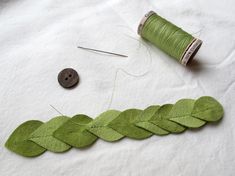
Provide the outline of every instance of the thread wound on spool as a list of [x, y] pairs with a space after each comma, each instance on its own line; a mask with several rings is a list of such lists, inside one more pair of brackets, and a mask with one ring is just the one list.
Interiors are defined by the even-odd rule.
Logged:
[[146, 21], [151, 15], [155, 14], [155, 12], [154, 11], [150, 11], [146, 14], [145, 15], [142, 19], [138, 27], [138, 33], [141, 37], [142, 36], [141, 33], [143, 28]]
[[181, 64], [186, 66], [189, 61], [192, 60], [200, 48], [202, 44], [202, 41], [196, 38], [184, 31], [180, 28], [171, 23], [165, 19], [156, 14], [154, 11], [150, 11], [143, 17], [138, 27], [138, 34], [143, 38], [147, 40], [164, 51], [169, 55], [173, 57], [178, 60]]

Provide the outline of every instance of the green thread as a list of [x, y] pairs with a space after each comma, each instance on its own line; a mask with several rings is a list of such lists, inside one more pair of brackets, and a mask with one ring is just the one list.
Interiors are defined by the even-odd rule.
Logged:
[[47, 150], [54, 152], [63, 152], [68, 151], [71, 147], [82, 148], [90, 146], [99, 138], [109, 142], [117, 141], [125, 137], [136, 139], [144, 139], [153, 135], [153, 134], [162, 136], [171, 133], [180, 133], [184, 131], [188, 128], [198, 128], [204, 125], [208, 122], [212, 122], [220, 120], [223, 115], [223, 108], [220, 103], [213, 98], [208, 96], [204, 96], [196, 100], [188, 99], [181, 99], [174, 104], [167, 104], [160, 106], [157, 105], [148, 107], [144, 110], [133, 109], [129, 109], [122, 112], [115, 110], [110, 110], [103, 113], [94, 119], [82, 114], [77, 115], [71, 118], [63, 116], [56, 117], [45, 123], [39, 121], [33, 120], [25, 122], [15, 129], [8, 139], [5, 145], [8, 149], [20, 155], [28, 157], [32, 157], [40, 155]]
[[152, 13], [147, 19], [143, 25], [141, 32], [140, 30], [140, 35], [145, 39], [149, 41], [162, 50], [179, 61], [180, 63], [183, 56], [187, 49], [192, 43], [195, 39], [194, 37], [180, 28], [165, 19], [161, 17], [155, 13]]

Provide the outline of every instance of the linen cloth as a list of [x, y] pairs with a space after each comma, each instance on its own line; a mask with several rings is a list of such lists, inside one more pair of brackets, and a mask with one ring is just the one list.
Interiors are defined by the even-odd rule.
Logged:
[[[102, 0], [42, 0], [38, 1], [26, 0], [0, 0], [0, 78], [1, 82], [0, 91], [0, 176], [20, 176], [63, 175], [70, 176], [103, 175], [124, 176], [141, 175], [182, 176], [215, 175], [232, 176], [235, 172], [235, 70], [235, 0], [222, 1], [218, 0], [160, 0], [154, 1], [138, 0]], [[118, 142], [109, 143], [99, 139], [92, 147], [85, 149], [71, 149], [68, 153], [58, 154], [47, 152], [36, 158], [26, 158], [19, 156], [5, 148], [4, 144], [9, 136], [17, 126], [28, 120], [35, 119], [45, 122], [54, 117], [60, 115], [50, 105], [56, 107], [61, 113], [70, 116], [80, 113], [86, 114], [94, 118], [107, 109], [124, 110], [130, 108], [138, 108], [143, 109], [151, 105], [158, 104], [173, 103], [182, 98], [198, 98], [204, 95], [214, 96], [223, 105], [225, 113], [223, 120], [215, 124], [209, 124], [199, 130], [188, 130], [181, 135], [156, 136], [140, 141], [126, 138]], [[203, 40], [203, 45], [192, 64], [186, 68], [149, 43], [140, 39], [136, 31], [141, 18], [150, 10], [154, 10], [160, 15], [186, 30], [186, 31]], [[78, 86], [70, 91], [60, 87], [57, 81], [57, 75], [63, 68], [73, 67], [80, 76], [80, 82]], [[78, 45], [115, 52], [128, 55], [128, 58], [124, 58], [90, 52], [78, 49]]]

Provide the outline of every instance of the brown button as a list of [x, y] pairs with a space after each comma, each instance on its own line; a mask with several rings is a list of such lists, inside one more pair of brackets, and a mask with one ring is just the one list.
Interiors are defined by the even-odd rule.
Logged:
[[79, 78], [78, 74], [74, 69], [70, 68], [67, 68], [63, 70], [58, 74], [58, 81], [61, 86], [65, 88], [70, 88], [75, 86], [79, 82]]

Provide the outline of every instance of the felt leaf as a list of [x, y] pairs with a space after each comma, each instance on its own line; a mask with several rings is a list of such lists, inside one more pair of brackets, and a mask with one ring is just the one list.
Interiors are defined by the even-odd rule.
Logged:
[[5, 144], [6, 147], [10, 150], [20, 155], [27, 157], [34, 157], [40, 155], [46, 151], [47, 150], [31, 141], [28, 140], [28, 139], [32, 132], [33, 132], [39, 127], [43, 124], [43, 122], [35, 120], [31, 120], [22, 124], [14, 130], [14, 131], [10, 136]]
[[141, 121], [139, 117], [139, 116], [142, 111], [137, 109], [129, 109], [119, 114], [108, 126], [112, 128], [123, 135], [124, 135], [130, 138], [137, 139], [144, 139], [151, 136], [153, 134], [143, 129], [138, 127], [135, 125], [136, 123]]
[[85, 115], [79, 114], [80, 115], [76, 115], [70, 119], [54, 132], [54, 136], [58, 139], [74, 147], [79, 148], [90, 146], [92, 144], [97, 140], [97, 137], [93, 134], [88, 131], [87, 132], [88, 125], [93, 119]]
[[219, 102], [213, 98], [208, 96], [203, 96], [205, 97], [202, 97], [197, 100], [196, 101], [192, 112], [192, 116], [197, 118], [211, 122], [220, 120], [223, 116], [223, 108]]
[[111, 141], [116, 141], [124, 137], [124, 136], [116, 131], [109, 127], [108, 128], [108, 124], [120, 114], [120, 111], [114, 110], [110, 110], [101, 114], [90, 123], [89, 124], [88, 130], [95, 135], [100, 138], [106, 141], [113, 142]]
[[182, 99], [177, 102], [176, 103], [172, 108], [170, 112], [167, 117], [172, 121], [176, 122], [184, 126], [191, 128], [197, 128], [203, 126], [206, 122], [197, 118], [192, 117], [192, 115], [191, 115], [195, 102], [195, 100], [189, 99]]
[[33, 141], [34, 142], [48, 150], [54, 152], [64, 152], [70, 149], [72, 147], [57, 139], [53, 136], [54, 131], [56, 130], [68, 120], [70, 118], [63, 116], [58, 116], [60, 117], [56, 117], [47, 122], [42, 125], [32, 133], [29, 140]]
[[166, 135], [170, 133], [171, 132], [169, 132], [165, 130], [150, 122], [138, 122], [136, 125], [136, 126], [144, 129], [148, 131], [154, 133], [152, 134], [161, 135]]
[[165, 130], [174, 133], [179, 133], [183, 132], [186, 128], [180, 125], [179, 124], [169, 120], [168, 118], [168, 114], [169, 114], [173, 106], [172, 104], [168, 104], [161, 106], [155, 114], [149, 121], [156, 125]]
[[140, 119], [140, 121], [145, 122], [145, 121], [149, 121], [152, 117], [158, 110], [160, 107], [159, 105], [152, 105], [154, 106], [150, 106], [144, 110], [142, 112], [139, 117]]
[[153, 115], [157, 112], [160, 107], [160, 106], [156, 105], [158, 106], [151, 106], [145, 109], [140, 115], [140, 122], [137, 122], [135, 125], [138, 127], [140, 127], [153, 133], [157, 135], [164, 135], [169, 134], [169, 132], [165, 130], [150, 122], [149, 121]]

